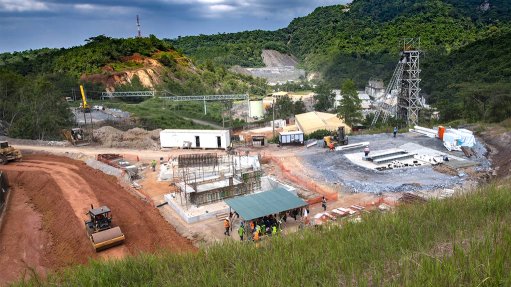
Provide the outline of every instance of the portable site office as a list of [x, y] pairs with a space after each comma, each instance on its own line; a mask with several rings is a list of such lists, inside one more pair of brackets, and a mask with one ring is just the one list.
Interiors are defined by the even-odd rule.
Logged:
[[300, 131], [293, 131], [291, 132], [280, 132], [279, 135], [279, 143], [282, 145], [303, 145], [304, 143], [304, 133]]
[[160, 131], [160, 136], [161, 148], [191, 148], [214, 149], [227, 149], [231, 142], [229, 130], [191, 130], [169, 129]]

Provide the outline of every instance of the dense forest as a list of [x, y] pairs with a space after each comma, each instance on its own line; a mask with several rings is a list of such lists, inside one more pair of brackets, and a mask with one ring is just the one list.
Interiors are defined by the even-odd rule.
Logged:
[[[510, 52], [508, 42], [511, 29], [511, 2], [503, 0], [355, 0], [351, 5], [337, 5], [317, 8], [309, 15], [295, 19], [285, 28], [271, 32], [259, 31], [177, 38], [169, 42], [197, 61], [213, 61], [218, 64], [229, 66], [235, 64], [247, 66], [260, 66], [262, 61], [256, 57], [267, 43], [278, 46], [280, 51], [291, 53], [299, 58], [303, 67], [310, 72], [320, 72], [322, 78], [329, 86], [338, 88], [345, 79], [353, 79], [361, 90], [370, 78], [381, 78], [388, 82], [397, 63], [401, 38], [420, 37], [422, 50], [423, 92], [442, 112], [443, 120], [451, 120], [464, 117], [471, 120], [483, 120], [482, 116], [468, 115], [463, 112], [465, 106], [461, 94], [474, 93], [489, 93], [495, 84], [504, 96], [507, 87], [494, 83], [504, 83], [509, 80], [505, 63], [509, 63], [508, 56]], [[485, 120], [497, 121], [510, 114], [503, 112], [497, 117], [484, 117]], [[243, 43], [243, 49], [229, 49], [234, 43]], [[229, 60], [222, 56], [223, 51], [229, 51]], [[251, 54], [251, 61], [246, 61], [246, 54]], [[484, 85], [472, 90], [477, 83]], [[483, 86], [491, 89], [484, 92]], [[502, 44], [494, 45], [502, 40]]]
[[511, 117], [511, 31], [491, 37], [468, 45], [448, 55], [430, 55], [423, 67], [423, 84], [424, 90], [429, 92], [429, 101], [442, 113], [444, 120], [465, 119], [469, 121], [479, 121], [496, 122]]

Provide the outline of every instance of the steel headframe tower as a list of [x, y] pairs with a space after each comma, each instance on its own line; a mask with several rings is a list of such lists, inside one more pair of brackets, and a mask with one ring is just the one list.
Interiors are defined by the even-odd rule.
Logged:
[[420, 38], [408, 38], [403, 40], [403, 48], [401, 54], [401, 60], [404, 65], [403, 72], [401, 79], [401, 90], [398, 96], [397, 105], [398, 103], [397, 116], [400, 118], [406, 120], [408, 126], [417, 125], [419, 120], [419, 112], [423, 107], [423, 103], [420, 94], [420, 71]]
[[137, 37], [140, 38], [141, 38], [141, 31], [140, 26], [139, 15], [136, 16], [137, 26], [137, 30], [138, 32]]
[[380, 118], [384, 124], [390, 117], [396, 117], [405, 120], [409, 126], [418, 124], [419, 112], [423, 105], [420, 95], [420, 52], [420, 38], [404, 38], [403, 45], [400, 55], [400, 59], [396, 67], [392, 77], [386, 88], [384, 95], [378, 100], [376, 113], [373, 119], [372, 126], [376, 124]]

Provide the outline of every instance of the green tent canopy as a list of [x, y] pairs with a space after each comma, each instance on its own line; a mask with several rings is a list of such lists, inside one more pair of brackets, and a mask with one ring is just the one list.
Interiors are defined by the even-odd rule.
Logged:
[[305, 201], [283, 188], [277, 188], [269, 191], [253, 194], [225, 200], [225, 203], [230, 206], [231, 209], [235, 211], [245, 220], [251, 220], [263, 217], [268, 215], [275, 214], [309, 205]]

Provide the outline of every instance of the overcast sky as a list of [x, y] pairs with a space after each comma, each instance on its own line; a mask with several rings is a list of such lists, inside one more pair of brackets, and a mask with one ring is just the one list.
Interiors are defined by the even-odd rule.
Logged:
[[48, 47], [68, 47], [83, 44], [85, 39], [102, 34], [113, 37], [132, 37], [136, 35], [136, 14], [140, 16], [142, 36], [153, 34], [160, 38], [175, 38], [179, 36], [228, 32], [235, 32], [254, 29], [273, 30], [284, 27], [294, 18], [307, 15], [317, 7], [345, 3], [349, 0], [123, 0], [0, 0], [0, 52], [7, 52]]

